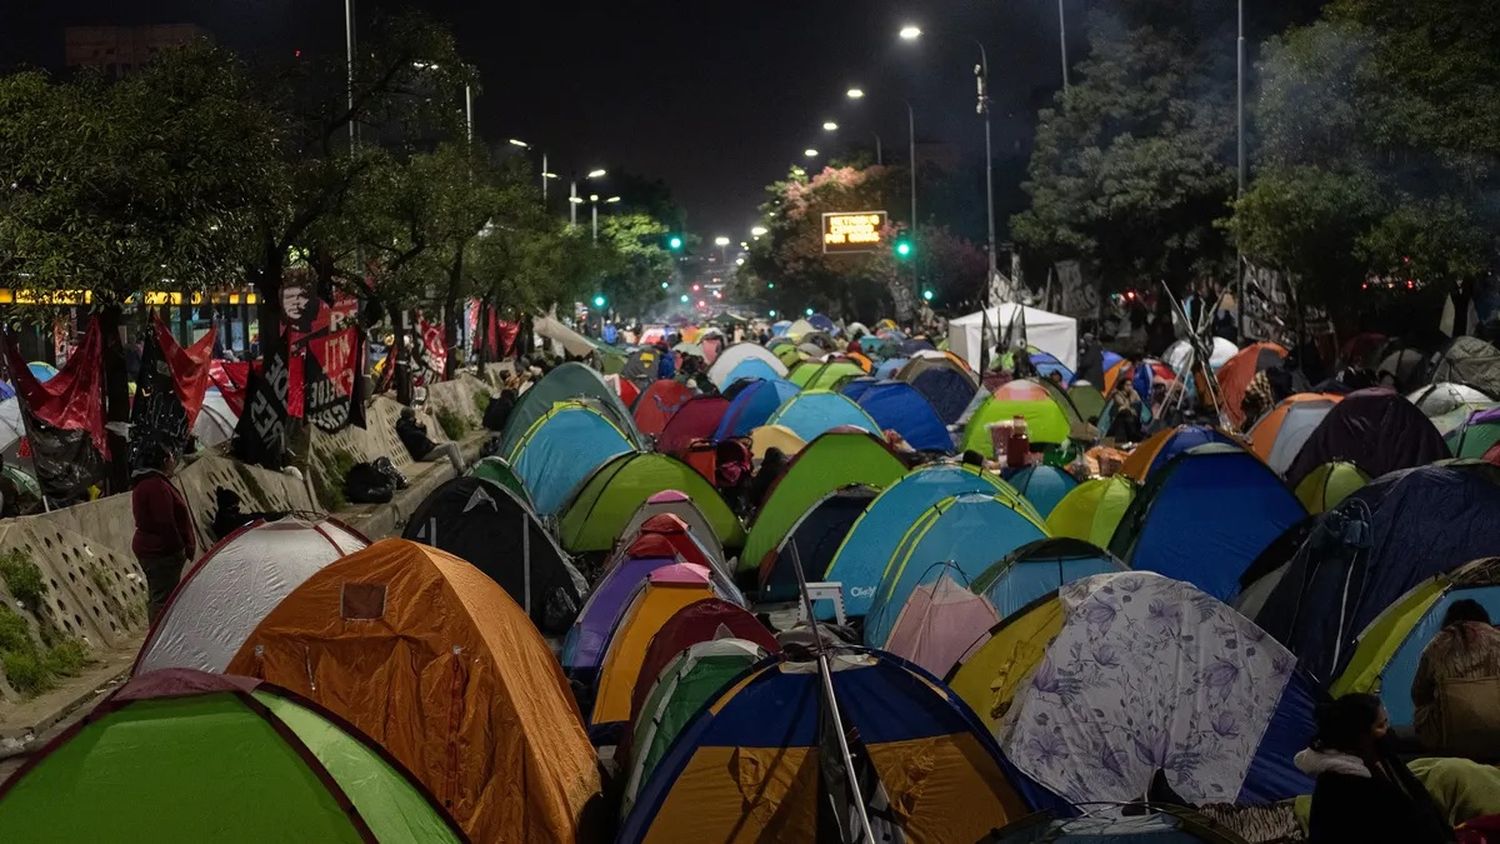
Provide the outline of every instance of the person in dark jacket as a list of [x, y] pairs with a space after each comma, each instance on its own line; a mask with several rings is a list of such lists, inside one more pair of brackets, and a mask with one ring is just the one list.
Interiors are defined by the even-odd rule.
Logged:
[[417, 420], [414, 411], [410, 408], [403, 408], [395, 426], [397, 435], [414, 461], [431, 462], [446, 456], [452, 465], [457, 475], [462, 475], [466, 469], [458, 445], [454, 443], [437, 444], [428, 435], [425, 426]]
[[184, 497], [169, 480], [176, 464], [175, 455], [157, 443], [144, 449], [141, 457], [142, 467], [132, 475], [132, 509], [135, 526], [132, 549], [147, 579], [149, 617], [153, 622], [180, 578], [184, 565], [196, 555], [196, 541], [191, 517]]
[[768, 495], [771, 488], [788, 467], [789, 462], [784, 452], [776, 447], [770, 447], [766, 451], [745, 495], [744, 504], [747, 514], [758, 510]]
[[1383, 747], [1389, 727], [1389, 717], [1377, 696], [1352, 692], [1318, 708], [1318, 732], [1309, 748], [1298, 753], [1294, 761], [1299, 769], [1316, 778], [1309, 825], [1309, 841], [1313, 843], [1401, 841], [1405, 844], [1438, 844], [1454, 840], [1454, 834], [1428, 792], [1404, 764]]
[[482, 421], [485, 428], [490, 431], [498, 433], [503, 432], [510, 415], [514, 408], [518, 396], [514, 389], [507, 388], [502, 391], [500, 395], [491, 399], [484, 413]]

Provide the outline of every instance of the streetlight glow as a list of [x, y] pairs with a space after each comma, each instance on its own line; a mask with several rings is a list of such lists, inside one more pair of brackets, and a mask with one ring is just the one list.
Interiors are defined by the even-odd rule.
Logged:
[[598, 194], [589, 194], [589, 202], [598, 202], [600, 198]]
[[764, 226], [759, 225], [752, 227], [750, 231], [753, 237], [760, 237], [768, 234], [768, 229]]
[[899, 37], [903, 40], [912, 41], [917, 39], [922, 35], [922, 31], [918, 26], [909, 24], [902, 27], [899, 31]]
[[670, 283], [666, 281], [662, 281], [660, 284], [661, 289], [668, 289]]
[[574, 196], [570, 196], [568, 199], [569, 202], [573, 204], [583, 204], [585, 200], [580, 197]]
[[839, 127], [837, 123], [833, 121], [826, 121], [822, 124], [822, 128], [826, 131], [830, 132], [837, 131]]
[[865, 92], [860, 87], [851, 87], [846, 92], [846, 97], [850, 99], [860, 99], [865, 96]]
[[679, 295], [679, 302], [685, 304], [689, 302], [689, 297], [686, 293]]
[[714, 242], [716, 246], [724, 247], [729, 245], [732, 241], [726, 236], [717, 236]]
[[603, 200], [607, 203], [618, 203], [622, 201], [622, 198], [617, 195], [615, 196], [611, 196]]
[[587, 178], [592, 179], [603, 178], [606, 174], [606, 170], [601, 168], [589, 171], [586, 175]]
[[804, 150], [804, 156], [810, 158], [814, 158], [819, 155], [819, 151], [814, 148], [808, 148]]
[[546, 179], [559, 179], [560, 177], [558, 173], [552, 172], [545, 172], [541, 175]]
[[514, 146], [524, 149], [530, 149], [530, 144], [521, 140], [512, 138], [507, 141], [508, 143]]
[[746, 260], [742, 257], [738, 257], [735, 262], [737, 266], [743, 266]]

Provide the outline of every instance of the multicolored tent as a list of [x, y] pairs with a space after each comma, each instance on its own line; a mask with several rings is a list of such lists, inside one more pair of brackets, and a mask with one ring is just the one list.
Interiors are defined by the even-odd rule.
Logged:
[[510, 458], [519, 442], [541, 418], [549, 413], [555, 404], [572, 400], [590, 400], [620, 430], [628, 434], [636, 448], [645, 448], [647, 444], [634, 425], [632, 417], [616, 392], [607, 385], [598, 371], [582, 363], [571, 361], [554, 368], [520, 395], [507, 421], [497, 453]]
[[909, 528], [929, 508], [950, 497], [967, 493], [999, 494], [1008, 496], [1021, 507], [1029, 510], [1031, 505], [997, 476], [977, 467], [956, 463], [934, 463], [919, 467], [892, 484], [873, 501], [850, 530], [821, 579], [840, 583], [846, 613], [853, 617], [864, 616], [868, 611], [891, 553]]
[[[822, 680], [814, 665], [782, 658], [765, 662], [721, 692], [688, 723], [641, 788], [620, 832], [619, 841], [808, 840], [815, 838], [820, 806], [830, 799], [820, 772], [836, 762], [821, 747]], [[837, 652], [830, 660], [833, 691], [846, 727], [858, 736], [858, 755], [867, 762], [859, 774], [872, 816], [890, 820], [907, 840], [973, 841], [1028, 812], [1009, 776], [997, 748], [956, 698], [918, 669], [877, 652], [851, 649]]]
[[1211, 444], [1220, 444], [1241, 448], [1239, 441], [1214, 427], [1197, 425], [1179, 425], [1154, 433], [1128, 454], [1120, 470], [1122, 474], [1144, 484], [1156, 470], [1165, 466], [1177, 455], [1195, 447]]
[[313, 702], [257, 680], [176, 668], [147, 673], [116, 690], [88, 715], [36, 753], [0, 788], [0, 827], [9, 841], [193, 841], [246, 842], [285, 841], [355, 842], [384, 841], [461, 842], [467, 837], [429, 792], [376, 744]]
[[825, 362], [809, 361], [799, 365], [788, 374], [788, 380], [806, 390], [836, 390], [842, 381], [852, 378], [857, 378], [865, 375], [865, 370], [856, 363], [849, 360], [836, 358]]
[[1041, 662], [1047, 647], [1063, 626], [1063, 608], [1056, 591], [1042, 597], [1019, 611], [1006, 616], [989, 632], [988, 636], [975, 644], [944, 678], [947, 685], [974, 711], [989, 733], [998, 734], [1002, 718], [1008, 713], [1016, 696]]
[[608, 418], [595, 402], [570, 401], [556, 405], [534, 423], [507, 458], [531, 494], [538, 516], [551, 516], [558, 513], [583, 483], [600, 467], [617, 457], [630, 454], [637, 450], [628, 435]]
[[663, 547], [682, 561], [701, 565], [709, 569], [722, 580], [732, 582], [733, 575], [722, 555], [714, 555], [708, 541], [700, 540], [691, 526], [674, 514], [661, 512], [643, 521], [635, 534], [622, 538], [625, 554], [657, 553]]
[[1386, 707], [1392, 726], [1399, 729], [1410, 728], [1414, 722], [1413, 684], [1423, 650], [1436, 634], [1449, 607], [1458, 600], [1474, 600], [1485, 608], [1492, 618], [1500, 617], [1500, 557], [1491, 557], [1470, 563], [1422, 582], [1384, 610], [1358, 637], [1358, 643], [1348, 665], [1329, 690], [1334, 698], [1351, 692], [1379, 693]]
[[221, 673], [252, 630], [283, 598], [320, 569], [368, 545], [366, 538], [334, 519], [311, 522], [291, 517], [269, 522], [257, 521], [234, 532], [205, 553], [183, 576], [151, 628], [131, 670], [136, 675], [168, 668], [184, 668]]
[[1466, 335], [1453, 338], [1443, 351], [1433, 369], [1432, 380], [1436, 382], [1455, 382], [1469, 385], [1491, 396], [1500, 398], [1500, 349], [1480, 338]]
[[666, 490], [653, 494], [642, 503], [619, 534], [622, 542], [639, 535], [644, 524], [658, 515], [669, 514], [681, 521], [686, 531], [691, 534], [695, 542], [705, 549], [713, 560], [723, 563], [727, 558], [716, 533], [702, 511], [687, 494], [677, 490]]
[[782, 378], [771, 378], [737, 382], [733, 387], [733, 394], [725, 393], [731, 402], [724, 413], [714, 434], [714, 440], [747, 436], [755, 428], [764, 424], [780, 406], [800, 392], [800, 387]]
[[772, 487], [750, 527], [738, 564], [739, 572], [755, 570], [764, 565], [803, 514], [830, 492], [850, 485], [863, 485], [882, 490], [902, 476], [907, 470], [882, 439], [861, 431], [846, 432], [834, 431], [819, 436], [798, 453]]
[[864, 642], [872, 647], [884, 647], [897, 617], [917, 585], [923, 581], [934, 567], [953, 565], [970, 581], [979, 575], [995, 560], [1032, 541], [1047, 538], [1040, 520], [1017, 508], [1009, 496], [980, 493], [968, 493], [943, 500], [929, 508], [913, 523], [891, 553], [865, 619]]
[[1074, 477], [1062, 468], [1045, 464], [1039, 464], [1021, 469], [1007, 477], [1007, 482], [1027, 499], [1045, 520], [1056, 506], [1079, 483]]
[[1295, 489], [1296, 496], [1310, 514], [1320, 514], [1332, 509], [1354, 492], [1369, 482], [1370, 478], [1353, 463], [1342, 461], [1336, 461], [1319, 466], [1309, 473]]
[[524, 503], [508, 490], [474, 476], [451, 479], [436, 489], [411, 513], [401, 537], [440, 549], [473, 564], [506, 590], [543, 634], [558, 634], [567, 631], [587, 595], [587, 584], [570, 559]]
[[1447, 435], [1446, 441], [1454, 457], [1480, 459], [1500, 441], [1500, 407], [1474, 412], [1462, 424]]
[[734, 603], [718, 598], [705, 598], [680, 608], [666, 621], [652, 638], [641, 665], [640, 675], [631, 696], [631, 722], [637, 723], [656, 681], [670, 662], [683, 651], [697, 643], [730, 637], [755, 644], [767, 653], [780, 653], [781, 647], [772, 632], [750, 611]]
[[719, 396], [699, 396], [690, 399], [681, 406], [668, 421], [656, 439], [656, 448], [659, 452], [680, 456], [696, 441], [712, 438], [729, 406], [729, 400]]
[[1003, 619], [1019, 612], [1043, 596], [1055, 592], [1062, 586], [1088, 576], [1126, 570], [1125, 565], [1107, 551], [1084, 541], [1070, 538], [1050, 538], [1029, 543], [1018, 548], [975, 578], [969, 588], [976, 593], [984, 596]]
[[1021, 379], [1003, 384], [976, 409], [965, 425], [962, 441], [962, 449], [976, 451], [988, 457], [994, 457], [995, 449], [988, 428], [991, 423], [1008, 422], [1019, 416], [1025, 419], [1031, 443], [1058, 444], [1067, 442], [1071, 428], [1067, 415], [1044, 386], [1030, 379]]
[[1241, 349], [1218, 369], [1216, 376], [1223, 399], [1221, 410], [1237, 431], [1246, 422], [1242, 407], [1244, 398], [1250, 383], [1259, 372], [1281, 366], [1289, 351], [1278, 344], [1266, 342], [1249, 344]]
[[895, 430], [914, 450], [950, 454], [953, 450], [953, 442], [945, 424], [923, 395], [912, 386], [902, 381], [871, 382], [856, 396], [851, 396], [870, 416], [881, 430]]
[[1181, 453], [1153, 476], [1130, 506], [1108, 548], [1133, 569], [1151, 571], [1189, 582], [1220, 599], [1229, 600], [1238, 592], [1240, 575], [1266, 546], [1307, 514], [1301, 503], [1261, 461], [1238, 446], [1202, 445]]
[[787, 400], [767, 421], [767, 425], [784, 427], [803, 440], [809, 442], [820, 435], [836, 428], [851, 427], [878, 434], [882, 429], [868, 414], [852, 401], [841, 394], [826, 390], [809, 389], [801, 392]]
[[917, 583], [896, 617], [884, 646], [885, 650], [939, 676], [951, 669], [970, 646], [983, 637], [999, 619], [997, 611], [984, 596], [971, 591], [966, 578], [956, 565], [944, 564], [933, 568]]
[[1328, 413], [1309, 437], [1285, 473], [1287, 483], [1295, 487], [1316, 467], [1325, 463], [1342, 460], [1354, 463], [1370, 477], [1378, 477], [1394, 470], [1427, 464], [1450, 456], [1446, 444], [1429, 419], [1401, 395], [1387, 388], [1369, 388], [1350, 393]]
[[687, 495], [709, 524], [719, 545], [731, 551], [744, 544], [744, 528], [714, 487], [692, 467], [671, 456], [653, 453], [625, 453], [600, 466], [577, 491], [560, 517], [557, 530], [561, 544], [575, 554], [608, 550], [623, 537], [633, 515], [642, 502], [661, 492], [675, 490]]
[[762, 425], [752, 430], [750, 434], [753, 457], [758, 460], [763, 459], [770, 448], [777, 448], [789, 457], [798, 454], [806, 446], [806, 442], [789, 429], [779, 425]]
[[955, 425], [978, 393], [979, 387], [972, 374], [963, 371], [955, 366], [929, 366], [913, 373], [908, 369], [904, 369], [894, 377], [912, 385], [928, 402], [945, 425]]
[[685, 383], [672, 379], [659, 379], [646, 388], [636, 400], [632, 408], [633, 417], [639, 431], [646, 436], [655, 436], [660, 434], [667, 423], [685, 403], [696, 395], [695, 391]]
[[1247, 433], [1251, 451], [1281, 476], [1285, 473], [1312, 433], [1343, 396], [1331, 393], [1298, 393], [1284, 399], [1253, 425]]
[[524, 483], [507, 461], [498, 455], [490, 455], [481, 458], [470, 468], [468, 474], [491, 482], [506, 488], [532, 508], [531, 496]]
[[[440, 798], [472, 840], [572, 840], [579, 836], [583, 810], [601, 790], [595, 757], [563, 673], [539, 631], [501, 587], [473, 566], [439, 550], [405, 540], [387, 539], [321, 569], [291, 593], [254, 629], [229, 664], [228, 672], [268, 680], [323, 705], [381, 745]], [[463, 713], [457, 723], [433, 713]]]
[[[741, 342], [730, 346], [722, 352], [709, 368], [708, 377], [715, 386], [722, 390], [738, 378], [747, 377], [784, 378], [787, 374], [787, 368], [770, 350], [755, 343]], [[769, 375], [763, 374], [752, 369], [746, 369], [742, 374], [736, 371], [742, 363], [752, 360], [758, 361], [769, 371]]]
[[1121, 520], [1135, 498], [1138, 490], [1136, 485], [1128, 476], [1118, 474], [1108, 477], [1094, 478], [1083, 482], [1068, 492], [1056, 505], [1045, 520], [1049, 533], [1056, 537], [1069, 537], [1085, 541], [1102, 548], [1108, 546]]
[[1123, 572], [1086, 577], [1059, 590], [1065, 621], [1027, 684], [1019, 691], [1002, 726], [1001, 741], [1008, 757], [1022, 772], [1070, 802], [1129, 801], [1146, 793], [1157, 771], [1164, 771], [1168, 785], [1192, 805], [1215, 802], [1257, 805], [1309, 793], [1313, 783], [1293, 765], [1292, 758], [1312, 734], [1316, 691], [1309, 678], [1295, 670], [1296, 660], [1285, 648], [1235, 611], [1187, 583], [1144, 572]]
[[1420, 388], [1407, 394], [1407, 398], [1429, 418], [1436, 419], [1457, 411], [1471, 411], [1494, 403], [1494, 397], [1466, 384], [1439, 381]]
[[632, 720], [631, 749], [627, 778], [621, 801], [621, 814], [628, 817], [641, 785], [650, 779], [660, 761], [687, 724], [732, 681], [765, 658], [770, 652], [755, 642], [733, 637], [700, 641], [675, 654], [664, 668], [654, 674], [649, 693]]
[[664, 541], [659, 541], [660, 546], [649, 553], [643, 550], [621, 556], [595, 585], [587, 601], [563, 641], [559, 661], [569, 677], [587, 686], [592, 686], [610, 636], [638, 588], [645, 583], [653, 571], [682, 562]]

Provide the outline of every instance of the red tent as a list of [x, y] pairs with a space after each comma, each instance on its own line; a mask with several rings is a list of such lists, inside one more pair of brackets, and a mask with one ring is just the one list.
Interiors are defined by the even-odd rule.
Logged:
[[691, 398], [673, 414], [659, 434], [656, 445], [658, 451], [680, 457], [697, 440], [712, 437], [729, 406], [729, 401], [721, 396]]
[[694, 391], [683, 383], [670, 379], [662, 379], [654, 382], [640, 395], [634, 406], [634, 417], [639, 431], [649, 436], [655, 436], [661, 433], [668, 422], [678, 410], [694, 396]]
[[[698, 542], [685, 522], [675, 514], [663, 513], [652, 517], [643, 522], [639, 530], [640, 538], [644, 540], [653, 535], [659, 536], [669, 544], [673, 552], [685, 562], [694, 563], [713, 569], [717, 567], [712, 561], [712, 556], [703, 545]], [[640, 556], [632, 551], [631, 556]]]

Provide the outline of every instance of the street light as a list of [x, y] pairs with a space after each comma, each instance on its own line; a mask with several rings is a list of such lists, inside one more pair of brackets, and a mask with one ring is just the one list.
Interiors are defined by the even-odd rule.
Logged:
[[860, 87], [851, 87], [846, 92], [846, 97], [850, 99], [860, 99], [865, 96], [865, 92]]
[[723, 235], [715, 237], [714, 244], [720, 248], [721, 256], [721, 263], [727, 262], [727, 258], [726, 247], [732, 242], [729, 237]]
[[814, 158], [819, 155], [819, 151], [814, 148], [808, 148], [804, 150], [804, 156], [808, 158]]
[[513, 138], [507, 140], [509, 144], [523, 149], [529, 150], [532, 147], [526, 142]]
[[[576, 226], [577, 222], [576, 217], [577, 207], [582, 201], [578, 196], [578, 181], [576, 177], [571, 182], [569, 203], [571, 203], [570, 214], [570, 225]], [[597, 168], [588, 172], [584, 178], [592, 180], [602, 178], [606, 175], [606, 171], [601, 168]]]
[[823, 131], [832, 132], [837, 131], [839, 127], [837, 123], [833, 121], [825, 121], [822, 125]]
[[600, 168], [589, 171], [586, 175], [586, 178], [593, 179], [603, 178], [607, 174], [605, 169]]
[[904, 26], [900, 29], [898, 34], [901, 39], [910, 41], [915, 40], [922, 35], [922, 31], [919, 27], [909, 24]]
[[752, 236], [756, 238], [762, 237], [768, 233], [768, 229], [762, 225], [757, 225], [752, 227], [750, 231]]
[[619, 195], [609, 197], [604, 200], [606, 204], [612, 204], [621, 202], [623, 200]]

